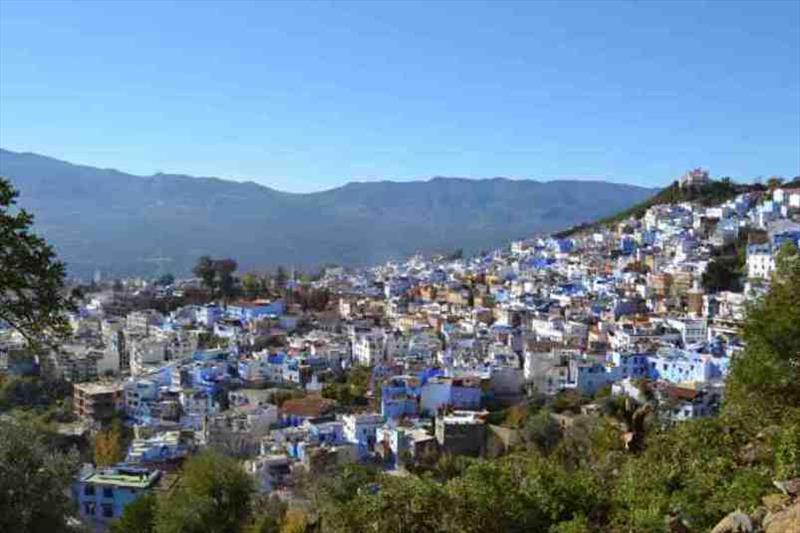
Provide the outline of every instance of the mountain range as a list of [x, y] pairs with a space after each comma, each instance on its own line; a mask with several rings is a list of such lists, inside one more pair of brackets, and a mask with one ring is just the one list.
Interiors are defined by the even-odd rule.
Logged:
[[615, 213], [656, 193], [654, 189], [600, 181], [562, 180], [542, 182], [533, 180], [443, 178], [406, 182], [354, 182], [329, 190], [305, 194], [282, 192], [255, 183], [167, 174], [138, 176], [114, 170], [74, 164], [41, 155], [0, 150], [0, 176], [7, 177], [20, 192], [19, 204], [35, 215], [36, 229], [55, 246], [73, 276], [86, 276], [99, 269], [105, 276], [154, 275], [158, 270], [186, 274], [200, 255], [235, 258], [243, 270], [269, 269], [281, 264], [309, 268], [327, 263], [362, 265], [417, 253], [448, 252], [462, 247], [467, 253], [504, 244], [510, 240], [553, 231]]

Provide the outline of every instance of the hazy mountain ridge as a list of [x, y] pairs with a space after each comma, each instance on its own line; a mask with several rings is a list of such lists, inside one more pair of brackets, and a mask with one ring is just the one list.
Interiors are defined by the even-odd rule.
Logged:
[[244, 268], [265, 268], [279, 264], [310, 266], [326, 263], [364, 264], [421, 251], [449, 250], [462, 247], [469, 251], [498, 246], [510, 240], [541, 232], [549, 232], [615, 213], [655, 193], [652, 189], [604, 182], [566, 180], [547, 182], [498, 178], [478, 180], [439, 177], [417, 182], [354, 182], [326, 191], [302, 194], [282, 192], [254, 183], [166, 174], [141, 177], [114, 170], [78, 165], [34, 154], [0, 150], [0, 175], [10, 178], [21, 194], [20, 204], [35, 214], [38, 229], [55, 245], [73, 274], [85, 275], [97, 268], [110, 275], [155, 273], [156, 267], [150, 259], [161, 256], [172, 259], [163, 268], [178, 273], [187, 273], [197, 256], [204, 254], [235, 257]]

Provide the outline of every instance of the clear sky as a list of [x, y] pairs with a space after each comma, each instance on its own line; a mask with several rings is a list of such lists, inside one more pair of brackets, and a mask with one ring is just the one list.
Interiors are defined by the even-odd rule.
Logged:
[[706, 165], [713, 174], [745, 178], [800, 175], [800, 0], [779, 1], [561, 2], [294, 2], [86, 1], [0, 0], [0, 147], [32, 151], [76, 162], [144, 174], [162, 171], [253, 180], [282, 190], [307, 191], [333, 187], [352, 180], [419, 179], [436, 175], [474, 177], [591, 178], [651, 185], [662, 185], [692, 166]]

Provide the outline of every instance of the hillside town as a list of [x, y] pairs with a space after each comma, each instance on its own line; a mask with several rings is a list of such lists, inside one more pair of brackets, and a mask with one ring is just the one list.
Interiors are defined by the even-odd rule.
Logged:
[[[235, 261], [209, 259], [193, 278], [103, 280], [100, 276], [74, 291], [78, 305], [70, 315], [70, 341], [30, 358], [24, 338], [10, 327], [0, 331], [0, 372], [10, 376], [38, 375], [71, 384], [71, 406], [58, 431], [79, 443], [119, 426], [123, 447], [110, 464], [98, 464], [89, 453], [72, 489], [82, 522], [103, 531], [133, 501], [149, 492], [169, 491], [180, 483], [180, 464], [208, 447], [242, 461], [260, 493], [302, 507], [305, 496], [296, 488], [303, 476], [315, 476], [351, 464], [366, 464], [403, 477], [438, 456], [499, 457], [524, 439], [512, 416], [521, 406], [545, 405], [556, 428], [568, 428], [576, 417], [601, 412], [613, 401], [629, 414], [620, 425], [626, 449], [641, 446], [641, 418], [649, 415], [665, 425], [717, 415], [724, 398], [724, 385], [731, 363], [745, 347], [739, 332], [748, 303], [768, 291], [778, 252], [789, 243], [800, 246], [800, 182], [739, 192], [719, 203], [692, 201], [651, 205], [642, 214], [571, 233], [518, 240], [503, 248], [475, 255], [418, 256], [365, 268], [326, 267], [318, 276], [245, 274], [235, 277]], [[678, 189], [698, 190], [715, 182], [706, 170], [694, 169], [677, 180]]]

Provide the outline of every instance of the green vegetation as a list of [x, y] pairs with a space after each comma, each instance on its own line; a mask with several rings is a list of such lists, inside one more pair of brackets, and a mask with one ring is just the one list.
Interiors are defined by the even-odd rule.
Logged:
[[223, 348], [229, 346], [230, 340], [226, 338], [217, 336], [210, 332], [201, 332], [198, 338], [198, 349], [206, 349]]
[[126, 508], [122, 516], [111, 527], [112, 532], [171, 533], [235, 533], [243, 530], [248, 520], [252, 518], [251, 496], [254, 490], [250, 476], [232, 459], [210, 452], [205, 452], [190, 459], [184, 466], [178, 486], [173, 491], [158, 498], [152, 496], [144, 497]]
[[70, 531], [66, 521], [72, 510], [72, 503], [68, 492], [79, 464], [76, 452], [65, 453], [55, 448], [45, 432], [34, 424], [21, 419], [0, 418], [0, 532], [26, 532], [43, 531], [57, 533]]
[[[61, 451], [57, 446], [58, 442], [50, 430], [50, 423], [70, 417], [64, 403], [72, 387], [62, 382], [52, 382], [33, 377], [4, 377], [0, 383], [0, 462], [0, 531], [41, 531], [56, 532], [71, 531], [66, 518], [73, 512], [69, 489], [78, 466], [78, 453]], [[53, 344], [69, 334], [69, 325], [63, 313], [72, 305], [64, 288], [64, 265], [57, 260], [53, 248], [29, 230], [34, 218], [23, 209], [16, 208], [17, 193], [7, 180], [0, 178], [0, 299], [0, 319], [24, 336], [33, 351]]]
[[236, 261], [229, 259], [213, 259], [208, 256], [202, 256], [197, 261], [196, 265], [193, 269], [193, 273], [202, 280], [203, 284], [211, 293], [213, 297], [219, 297], [227, 300], [233, 297], [236, 292], [236, 281], [233, 275], [238, 267]]
[[125, 456], [125, 452], [130, 435], [126, 437], [126, 430], [120, 421], [117, 417], [107, 429], [99, 432], [94, 439], [94, 463], [99, 466], [111, 466], [123, 460]]
[[157, 507], [157, 499], [155, 495], [151, 494], [145, 494], [125, 507], [124, 511], [121, 517], [112, 523], [110, 529], [110, 533], [154, 533]]
[[0, 177], [0, 266], [0, 321], [7, 323], [24, 337], [33, 348], [39, 348], [63, 338], [69, 333], [69, 324], [63, 312], [73, 306], [64, 288], [65, 265], [57, 260], [54, 249], [40, 237], [31, 232], [34, 217], [25, 210], [15, 206], [18, 193], [6, 179]]
[[352, 369], [338, 381], [331, 382], [324, 386], [322, 392], [323, 397], [335, 400], [343, 407], [364, 406], [368, 404], [368, 400], [367, 395], [369, 390], [371, 377], [371, 369], [361, 367], [357, 367]]
[[72, 385], [65, 381], [59, 381], [45, 380], [38, 377], [28, 377], [0, 376], [0, 413], [19, 409], [31, 410], [41, 414], [59, 407], [67, 408], [67, 402], [72, 390]]
[[250, 498], [253, 491], [252, 479], [235, 460], [210, 452], [205, 452], [190, 459], [184, 466], [179, 486], [174, 492], [158, 502], [155, 524], [155, 532], [160, 533], [235, 533], [242, 530], [245, 520], [251, 515]]
[[776, 261], [776, 272], [773, 277], [769, 293], [762, 299], [751, 305], [743, 331], [747, 349], [745, 356], [736, 358], [732, 367], [726, 390], [730, 411], [740, 411], [760, 420], [778, 421], [793, 410], [800, 409], [800, 311], [800, 254], [794, 245], [787, 244], [779, 252]]

